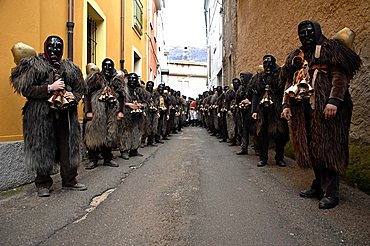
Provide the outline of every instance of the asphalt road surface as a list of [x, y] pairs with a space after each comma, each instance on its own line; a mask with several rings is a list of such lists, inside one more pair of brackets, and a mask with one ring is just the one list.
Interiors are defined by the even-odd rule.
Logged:
[[60, 178], [55, 174], [54, 190], [49, 198], [38, 198], [33, 184], [27, 185], [14, 191], [2, 192], [0, 199], [0, 245], [370, 245], [370, 196], [342, 184], [341, 189], [340, 205], [333, 210], [318, 210], [318, 200], [299, 198], [298, 191], [309, 187], [312, 177], [311, 170], [300, 170], [290, 159], [286, 168], [277, 167], [271, 159], [267, 167], [257, 168], [258, 158], [252, 153], [248, 156], [237, 156], [238, 147], [231, 147], [210, 136], [204, 128], [189, 127], [179, 134], [173, 135], [169, 141], [157, 147], [148, 147], [139, 150], [145, 157], [136, 157], [127, 161], [117, 158], [120, 167], [116, 168], [101, 166], [88, 172], [81, 167], [79, 179], [89, 187], [88, 191], [79, 192], [61, 190]]

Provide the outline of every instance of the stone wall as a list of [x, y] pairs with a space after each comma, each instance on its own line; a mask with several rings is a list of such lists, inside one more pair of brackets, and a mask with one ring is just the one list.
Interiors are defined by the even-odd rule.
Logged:
[[[236, 61], [234, 74], [238, 74], [241, 71], [250, 71], [255, 72], [258, 65], [261, 64], [262, 57], [266, 54], [271, 54], [275, 56], [279, 64], [283, 64], [285, 57], [291, 50], [300, 46], [300, 44], [297, 33], [297, 26], [299, 22], [305, 19], [314, 19], [320, 23], [324, 34], [328, 38], [332, 37], [335, 33], [345, 27], [354, 30], [357, 35], [354, 43], [356, 52], [360, 55], [363, 61], [363, 66], [361, 70], [351, 82], [351, 91], [354, 103], [354, 107], [351, 130], [351, 137], [362, 142], [370, 143], [370, 39], [370, 4], [368, 0], [317, 0], [313, 1], [297, 0], [282, 1], [270, 0], [237, 0], [237, 32]], [[233, 2], [236, 0], [225, 0], [224, 4]], [[229, 29], [226, 26], [224, 30]]]
[[233, 78], [235, 77], [239, 77], [238, 72], [236, 68], [237, 44], [237, 0], [224, 0], [223, 3], [223, 56], [222, 60], [223, 68], [223, 85], [230, 85]]
[[24, 162], [23, 147], [23, 140], [18, 142], [14, 142], [2, 143], [0, 145], [0, 157], [1, 155], [0, 164], [0, 191], [19, 186], [33, 181], [34, 180], [34, 176], [33, 172], [26, 167]]

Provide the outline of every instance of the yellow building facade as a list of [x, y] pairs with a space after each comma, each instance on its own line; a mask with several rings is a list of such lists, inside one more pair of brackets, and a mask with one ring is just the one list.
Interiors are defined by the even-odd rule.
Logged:
[[[0, 130], [0, 142], [23, 140], [21, 110], [26, 99], [21, 96], [15, 95], [9, 81], [11, 68], [15, 67], [10, 49], [17, 42], [23, 42], [35, 48], [38, 53], [42, 53], [44, 40], [50, 35], [58, 35], [64, 39], [64, 58], [68, 57], [67, 25], [69, 13], [68, 5], [73, 3], [73, 20], [74, 24], [73, 35], [73, 60], [81, 69], [85, 76], [85, 65], [90, 62], [94, 62], [100, 67], [103, 59], [108, 57], [114, 60], [116, 69], [120, 69], [120, 61], [122, 57], [122, 27], [120, 23], [124, 22], [124, 67], [130, 72], [135, 72], [141, 76], [143, 80], [147, 81], [147, 43], [146, 31], [147, 13], [147, 0], [78, 0], [74, 1], [68, 0], [2, 0], [0, 6], [0, 22], [4, 25], [0, 35], [0, 57], [2, 64], [0, 68], [0, 113], [1, 117]], [[122, 13], [122, 3], [124, 8]]]

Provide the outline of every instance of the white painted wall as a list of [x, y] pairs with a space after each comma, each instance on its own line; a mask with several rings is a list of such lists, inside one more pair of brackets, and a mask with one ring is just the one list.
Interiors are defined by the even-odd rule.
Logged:
[[166, 84], [175, 90], [180, 90], [183, 95], [190, 97], [196, 98], [198, 94], [201, 94], [208, 89], [206, 85], [207, 81], [207, 64], [203, 63], [187, 61], [182, 61], [174, 62], [168, 62], [169, 76], [166, 76], [165, 81]]
[[217, 77], [218, 73], [222, 70], [222, 40], [223, 36], [222, 23], [222, 14], [220, 11], [222, 7], [222, 0], [205, 0], [205, 7], [207, 22], [206, 20], [207, 28], [207, 34], [208, 58], [209, 69], [208, 72], [208, 89], [218, 85], [223, 85], [222, 76], [220, 76], [221, 80]]
[[[166, 0], [157, 0], [160, 4], [161, 8], [158, 12], [157, 20], [156, 24], [157, 28], [157, 57], [159, 61], [159, 67], [157, 70], [157, 76], [155, 82], [154, 80], [155, 86], [155, 87], [162, 82], [161, 79], [163, 80], [166, 79], [166, 76], [161, 76], [161, 70], [166, 69], [168, 69], [167, 64], [167, 58], [166, 54], [167, 50], [165, 39], [165, 28], [166, 6]], [[163, 81], [164, 82], [167, 80]]]

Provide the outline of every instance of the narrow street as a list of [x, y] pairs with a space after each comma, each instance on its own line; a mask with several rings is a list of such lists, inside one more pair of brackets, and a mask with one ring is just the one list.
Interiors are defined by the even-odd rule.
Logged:
[[172, 135], [170, 140], [157, 147], [147, 147], [139, 150], [145, 157], [138, 157], [125, 161], [117, 157], [120, 167], [116, 168], [101, 166], [89, 172], [81, 168], [79, 180], [88, 186], [88, 190], [83, 192], [62, 191], [59, 175], [55, 175], [54, 190], [49, 198], [38, 198], [33, 184], [25, 186], [14, 194], [4, 193], [0, 198], [0, 245], [369, 245], [370, 235], [370, 196], [342, 184], [340, 206], [329, 211], [318, 210], [318, 200], [299, 198], [298, 191], [309, 187], [312, 177], [311, 170], [301, 170], [289, 159], [287, 168], [281, 168], [274, 165], [273, 157], [269, 161], [269, 165], [263, 168], [257, 168], [258, 159], [251, 150], [250, 156], [237, 156], [238, 147], [231, 147], [210, 136], [204, 128], [189, 127], [179, 134]]

